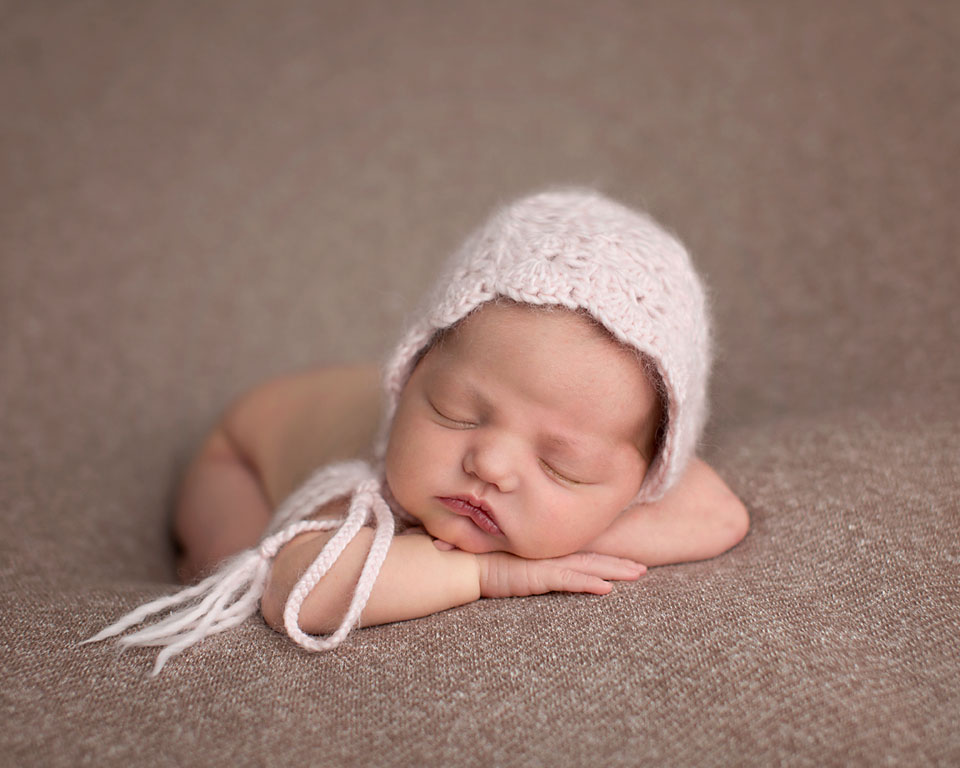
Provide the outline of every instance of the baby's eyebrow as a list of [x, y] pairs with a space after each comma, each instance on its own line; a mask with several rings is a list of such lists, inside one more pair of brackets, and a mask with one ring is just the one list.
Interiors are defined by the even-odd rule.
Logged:
[[569, 437], [565, 435], [553, 433], [547, 433], [543, 435], [543, 442], [552, 447], [571, 452], [580, 452], [584, 450], [583, 443], [573, 438]]
[[578, 461], [589, 461], [595, 458], [599, 450], [599, 446], [593, 442], [580, 440], [573, 436], [551, 432], [547, 432], [542, 435], [543, 444], [547, 449], [557, 451], [563, 455]]
[[490, 409], [491, 405], [490, 401], [470, 382], [458, 381], [455, 383], [461, 387], [465, 398], [478, 408], [485, 411]]

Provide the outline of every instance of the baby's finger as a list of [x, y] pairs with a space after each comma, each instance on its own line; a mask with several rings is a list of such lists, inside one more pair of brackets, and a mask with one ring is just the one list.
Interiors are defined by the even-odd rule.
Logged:
[[559, 568], [552, 571], [551, 575], [549, 591], [557, 591], [579, 593], [588, 593], [600, 595], [606, 595], [611, 591], [612, 586], [599, 577], [570, 568]]
[[645, 566], [632, 560], [595, 553], [582, 552], [560, 558], [556, 562], [560, 565], [578, 570], [585, 573], [605, 579], [624, 580], [635, 580], [646, 572]]

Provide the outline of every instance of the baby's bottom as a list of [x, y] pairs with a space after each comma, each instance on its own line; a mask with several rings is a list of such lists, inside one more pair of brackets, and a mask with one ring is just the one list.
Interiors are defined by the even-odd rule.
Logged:
[[259, 479], [223, 428], [218, 428], [209, 436], [190, 466], [183, 481], [174, 517], [174, 531], [182, 550], [177, 569], [179, 578], [185, 583], [195, 580], [225, 558], [256, 544], [269, 522], [272, 512]]
[[256, 544], [267, 526], [275, 508], [308, 477], [315, 468], [343, 459], [366, 458], [380, 420], [381, 394], [377, 366], [364, 364], [320, 368], [272, 379], [246, 393], [230, 406], [189, 466], [178, 495], [173, 531], [183, 551], [178, 568], [181, 579], [188, 582], [213, 569], [222, 559]]

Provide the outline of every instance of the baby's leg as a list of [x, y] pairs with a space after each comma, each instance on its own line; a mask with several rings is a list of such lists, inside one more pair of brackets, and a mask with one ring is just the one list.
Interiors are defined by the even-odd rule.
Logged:
[[174, 531], [183, 551], [178, 564], [178, 575], [183, 582], [190, 582], [211, 569], [222, 560], [257, 543], [270, 520], [271, 510], [260, 480], [252, 467], [239, 452], [236, 445], [222, 427], [218, 427], [208, 438], [188, 469], [179, 493], [174, 519]]

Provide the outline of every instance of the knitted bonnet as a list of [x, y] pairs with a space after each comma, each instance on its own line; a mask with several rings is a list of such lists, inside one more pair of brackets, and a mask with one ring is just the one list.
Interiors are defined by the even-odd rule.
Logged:
[[481, 305], [501, 296], [524, 304], [560, 306], [587, 312], [618, 340], [634, 349], [655, 365], [666, 410], [666, 430], [659, 453], [645, 477], [637, 502], [656, 501], [676, 480], [694, 450], [707, 414], [706, 393], [711, 356], [708, 318], [703, 288], [683, 245], [647, 215], [624, 206], [591, 190], [562, 189], [531, 195], [501, 209], [467, 239], [445, 267], [419, 319], [410, 328], [389, 360], [384, 379], [387, 402], [378, 455], [382, 457], [385, 440], [402, 390], [417, 361], [439, 331], [451, 327]]
[[[588, 313], [619, 341], [638, 352], [638, 363], [655, 370], [666, 421], [658, 452], [634, 501], [652, 501], [661, 497], [677, 479], [693, 453], [706, 416], [706, 388], [711, 358], [709, 326], [704, 291], [684, 247], [648, 216], [589, 190], [559, 188], [528, 196], [500, 209], [465, 241], [445, 267], [422, 312], [411, 325], [387, 363], [384, 375], [386, 407], [374, 465], [355, 460], [320, 468], [276, 510], [261, 544], [227, 560], [208, 578], [173, 595], [144, 604], [85, 642], [94, 642], [118, 635], [150, 618], [153, 622], [119, 639], [121, 646], [162, 646], [152, 673], [157, 674], [168, 659], [211, 634], [239, 625], [257, 611], [274, 557], [283, 545], [302, 532], [336, 530], [293, 589], [284, 608], [284, 627], [293, 640], [310, 651], [336, 647], [357, 624], [394, 535], [396, 517], [411, 519], [402, 509], [391, 509], [383, 471], [385, 447], [399, 397], [416, 364], [438, 336], [484, 304], [500, 297], [528, 305], [557, 306]], [[364, 525], [373, 523], [375, 534], [348, 610], [338, 630], [325, 637], [310, 636], [299, 628], [299, 612], [304, 600]], [[340, 497], [351, 497], [345, 517], [338, 519], [309, 520], [321, 506]]]

